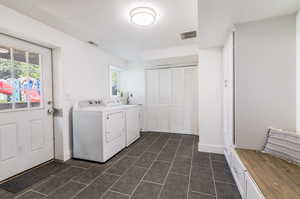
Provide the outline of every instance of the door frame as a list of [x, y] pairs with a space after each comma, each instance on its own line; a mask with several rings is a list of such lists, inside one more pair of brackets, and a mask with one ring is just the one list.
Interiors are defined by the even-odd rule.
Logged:
[[[54, 129], [55, 131], [54, 120], [55, 115], [54, 102], [54, 82], [53, 63], [54, 63], [53, 56], [53, 52], [54, 48], [49, 47], [38, 43], [17, 37], [6, 33], [0, 32], [0, 36], [1, 35], [14, 39], [30, 44], [36, 46], [50, 50], [50, 56], [51, 64], [50, 62], [51, 78], [51, 89], [52, 95], [51, 99], [53, 112], [52, 113], [52, 126], [53, 132], [52, 130], [53, 138], [53, 159], [49, 160], [50, 161], [54, 160], [55, 158], [55, 136]], [[13, 110], [16, 111], [25, 111], [22, 109], [18, 110]], [[20, 173], [23, 173], [27, 171], [27, 170], [24, 171]], [[34, 167], [30, 168], [31, 169], [36, 167]], [[46, 103], [48, 102], [44, 102], [42, 103]], [[35, 166], [38, 167], [39, 165]], [[2, 112], [5, 113], [5, 111]], [[45, 163], [40, 164], [41, 165]], [[19, 175], [21, 174], [16, 174]], [[12, 177], [14, 177], [13, 175]], [[34, 111], [34, 108], [33, 109]]]

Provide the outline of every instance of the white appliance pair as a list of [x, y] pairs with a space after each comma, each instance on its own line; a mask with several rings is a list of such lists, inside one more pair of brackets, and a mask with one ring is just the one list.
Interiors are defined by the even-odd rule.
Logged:
[[73, 109], [73, 157], [75, 158], [99, 162], [105, 162], [117, 153], [127, 146], [131, 144], [140, 137], [140, 107], [137, 105], [123, 105], [117, 100], [109, 100], [101, 102], [100, 100], [87, 100], [78, 102]]

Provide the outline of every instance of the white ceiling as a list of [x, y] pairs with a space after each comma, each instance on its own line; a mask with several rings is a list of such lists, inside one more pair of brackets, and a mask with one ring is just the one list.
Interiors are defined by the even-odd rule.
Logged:
[[[196, 43], [196, 39], [182, 41], [179, 34], [186, 31], [197, 30], [197, 0], [0, 0], [0, 3], [58, 29], [75, 37], [83, 41], [87, 41], [91, 40], [99, 44], [101, 48], [127, 59], [132, 60], [136, 58], [144, 51], [175, 46], [187, 45]], [[129, 11], [133, 8], [139, 6], [149, 6], [155, 9], [158, 14], [158, 20], [156, 24], [146, 28], [137, 27], [129, 22]]]
[[[99, 44], [100, 47], [114, 54], [130, 60], [136, 60], [144, 53], [152, 50], [180, 46], [192, 45], [198, 42], [200, 48], [214, 47], [222, 45], [226, 36], [231, 28], [233, 24], [241, 23], [294, 13], [300, 8], [300, 0], [0, 0], [0, 4], [2, 4], [34, 18], [71, 35], [83, 41], [87, 41], [91, 40]], [[155, 9], [158, 13], [158, 20], [156, 24], [147, 28], [142, 28], [132, 25], [129, 21], [129, 11], [133, 8], [138, 6], [149, 6]], [[196, 30], [198, 27], [198, 41], [194, 39], [182, 41], [179, 36], [180, 33], [187, 31]]]
[[199, 44], [200, 48], [205, 48], [218, 46], [222, 45], [228, 33], [232, 28], [232, 25], [242, 23], [268, 18], [276, 16], [280, 16], [295, 13], [300, 9], [300, 0], [198, 0], [199, 31]]

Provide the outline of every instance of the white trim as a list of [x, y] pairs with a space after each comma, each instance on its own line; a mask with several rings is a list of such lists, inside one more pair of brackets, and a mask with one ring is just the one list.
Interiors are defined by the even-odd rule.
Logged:
[[198, 151], [201, 152], [215, 153], [220, 154], [224, 154], [224, 146], [222, 145], [215, 145], [203, 144], [199, 143], [198, 146]]
[[296, 60], [297, 58], [296, 63], [296, 129], [297, 133], [300, 133], [300, 12], [299, 10], [296, 19]]

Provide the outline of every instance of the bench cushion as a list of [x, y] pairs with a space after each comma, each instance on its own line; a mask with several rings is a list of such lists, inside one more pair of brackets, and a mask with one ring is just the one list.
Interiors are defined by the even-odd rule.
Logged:
[[285, 131], [281, 129], [270, 128], [268, 131], [267, 139], [263, 150], [264, 153], [267, 153], [280, 158], [296, 164], [300, 166], [300, 135], [294, 132], [291, 132]]

